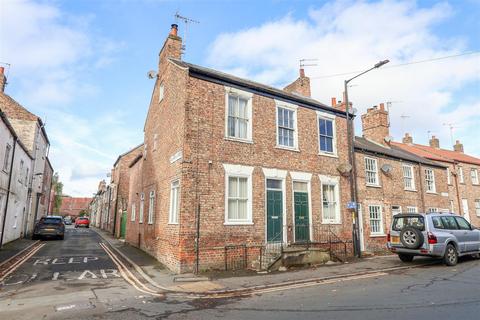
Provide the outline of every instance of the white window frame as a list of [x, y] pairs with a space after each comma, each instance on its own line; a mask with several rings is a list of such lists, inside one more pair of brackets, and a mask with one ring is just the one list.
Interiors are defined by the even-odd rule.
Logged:
[[463, 167], [458, 167], [459, 181], [461, 183], [465, 183], [464, 175], [463, 171]]
[[[230, 140], [242, 142], [253, 143], [252, 131], [253, 121], [253, 110], [252, 106], [253, 94], [250, 92], [231, 87], [225, 87], [225, 130], [224, 135], [225, 133], [225, 139]], [[242, 138], [229, 136], [228, 129], [229, 95], [234, 95], [244, 98], [242, 99], [247, 99], [247, 113], [248, 117], [247, 132], [247, 138]]]
[[143, 223], [144, 207], [144, 194], [143, 191], [140, 195], [140, 199], [139, 214], [139, 223], [141, 224]]
[[475, 206], [475, 211], [477, 216], [480, 216], [480, 199], [476, 199], [474, 200]]
[[147, 223], [149, 224], [153, 224], [154, 220], [154, 216], [155, 200], [155, 191], [151, 190], [149, 194], [149, 199], [148, 216]]
[[[369, 222], [370, 226], [370, 236], [383, 236], [385, 235], [384, 231], [383, 220], [383, 213], [382, 206], [380, 205], [371, 204], [373, 205], [368, 205]], [[380, 219], [372, 219], [371, 212], [371, 208], [373, 207], [378, 207], [379, 211], [378, 211]], [[372, 229], [372, 220], [379, 220], [380, 230], [376, 232], [373, 232]]]
[[[318, 111], [316, 112], [317, 116], [317, 120], [316, 118], [317, 126], [317, 142], [319, 153], [319, 155], [326, 156], [334, 157], [338, 157], [337, 152], [337, 144], [336, 123], [336, 119], [335, 115], [329, 113]], [[333, 140], [332, 142], [333, 148], [333, 152], [329, 152], [321, 150], [320, 141], [320, 127], [319, 120], [322, 119], [332, 121]]]
[[[367, 186], [379, 187], [380, 185], [379, 176], [378, 163], [378, 159], [370, 157], [365, 156], [364, 159], [365, 178], [365, 182]], [[374, 183], [368, 181], [367, 176], [367, 172], [374, 172], [375, 174], [375, 178], [376, 182]], [[367, 160], [372, 160], [375, 165], [375, 171], [369, 170], [367, 168]]]
[[[425, 181], [425, 189], [427, 193], [436, 193], [436, 189], [435, 180], [434, 170], [430, 168], [426, 168], [424, 169]], [[431, 179], [429, 178], [429, 174], [426, 172], [430, 172], [431, 174]], [[429, 188], [429, 182], [431, 182], [431, 188]]]
[[397, 214], [402, 213], [402, 207], [397, 205], [392, 205], [391, 208], [392, 217], [394, 217], [396, 214], [393, 214], [393, 207], [398, 207], [398, 208], [400, 212], [398, 213]]
[[447, 167], [446, 171], [447, 175], [447, 184], [449, 185], [453, 184], [451, 182], [451, 173], [450, 168]]
[[415, 206], [407, 206], [406, 209], [407, 209], [407, 213], [418, 213], [417, 207]]
[[454, 200], [449, 200], [450, 208], [450, 212], [453, 213], [455, 212], [454, 205], [455, 207], [454, 202]]
[[163, 101], [164, 97], [165, 87], [163, 82], [162, 82], [159, 87], [159, 103]]
[[179, 222], [180, 200], [180, 179], [176, 179], [171, 182], [170, 187], [170, 196], [169, 217], [169, 224], [178, 224]]
[[[404, 185], [404, 190], [412, 191], [416, 191], [415, 183], [414, 170], [414, 166], [412, 165], [405, 164], [402, 166]], [[409, 188], [407, 185], [407, 179], [411, 179], [411, 185]], [[406, 170], [407, 168], [410, 172], [410, 176], [408, 177], [404, 174], [406, 174]]]
[[5, 151], [3, 163], [3, 168], [2, 168], [4, 172], [8, 173], [10, 169], [10, 156], [12, 147], [11, 145], [7, 143], [5, 147]]
[[135, 202], [133, 202], [131, 208], [131, 222], [135, 222], [136, 218], [136, 206]]
[[427, 209], [427, 213], [435, 213], [439, 212], [439, 208], [435, 207], [430, 207]]
[[[296, 105], [281, 101], [277, 100], [275, 100], [276, 108], [276, 147], [279, 148], [298, 151], [299, 150], [298, 143], [298, 116], [297, 109], [298, 111], [298, 106]], [[279, 109], [285, 109], [293, 112], [294, 121], [293, 126], [293, 136], [294, 142], [293, 146], [280, 145], [279, 140], [279, 124], [278, 113]]]
[[[225, 173], [225, 177], [224, 181], [225, 183], [225, 191], [224, 195], [225, 201], [224, 213], [225, 213], [224, 225], [253, 225], [252, 212], [252, 203], [253, 199], [252, 184], [252, 175], [254, 167], [231, 164], [223, 164], [224, 169]], [[234, 220], [228, 218], [228, 206], [229, 184], [229, 177], [238, 177], [247, 178], [247, 194], [248, 198], [247, 203], [247, 218]]]
[[[340, 190], [339, 177], [335, 177], [322, 175], [319, 175], [320, 182], [321, 214], [321, 218], [322, 224], [341, 224], [342, 221], [341, 216], [341, 205]], [[335, 215], [335, 219], [326, 219], [324, 215], [323, 208], [323, 189], [324, 185], [329, 185], [334, 186], [334, 193], [336, 200]]]
[[475, 168], [471, 168], [471, 177], [472, 185], [478, 185], [479, 183], [478, 170]]

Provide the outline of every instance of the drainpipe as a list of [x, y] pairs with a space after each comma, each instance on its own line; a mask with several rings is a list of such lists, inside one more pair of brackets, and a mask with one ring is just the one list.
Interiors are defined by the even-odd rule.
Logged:
[[419, 164], [419, 179], [421, 194], [422, 208], [422, 212], [426, 213], [425, 212], [425, 201], [424, 188], [422, 176], [422, 172], [423, 168], [422, 169], [422, 165], [419, 161], [418, 166]]
[[456, 195], [457, 195], [458, 209], [459, 210], [458, 213], [460, 215], [462, 215], [462, 210], [461, 203], [460, 192], [458, 182], [458, 175], [457, 168], [458, 170], [456, 163], [454, 163], [454, 169], [456, 173], [454, 176], [455, 183]]
[[117, 187], [117, 191], [115, 199], [114, 215], [113, 230], [112, 234], [115, 238], [117, 236], [115, 235], [116, 229], [117, 218], [118, 208], [118, 189]]
[[3, 241], [6, 223], [7, 213], [9, 201], [10, 192], [13, 173], [13, 168], [15, 157], [15, 151], [18, 138], [14, 138], [13, 148], [12, 155], [12, 160], [10, 165], [10, 169], [8, 183], [6, 201], [5, 206], [2, 223], [2, 231], [0, 237], [0, 249], [3, 245]]

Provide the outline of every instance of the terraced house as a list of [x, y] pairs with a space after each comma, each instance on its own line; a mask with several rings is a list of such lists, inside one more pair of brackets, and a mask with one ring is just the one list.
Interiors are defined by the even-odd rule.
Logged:
[[144, 129], [144, 150], [131, 164], [131, 172], [127, 232], [127, 240], [150, 253], [174, 271], [183, 272], [199, 269], [224, 267], [230, 257], [241, 257], [246, 267], [257, 266], [268, 243], [294, 244], [309, 240], [318, 242], [325, 237], [337, 237], [344, 240], [351, 239], [351, 215], [343, 205], [349, 200], [349, 190], [348, 175], [348, 166], [345, 105], [328, 106], [310, 98], [310, 81], [301, 69], [299, 78], [282, 90], [182, 61], [181, 57], [182, 41], [177, 35], [177, 26], [173, 25], [160, 54], [158, 73]]
[[453, 146], [453, 150], [440, 148], [440, 140], [434, 136], [430, 139], [428, 146], [414, 143], [412, 137], [407, 133], [401, 143], [395, 144], [404, 150], [411, 152], [447, 167], [447, 178], [444, 183], [447, 187], [449, 204], [447, 207], [449, 211], [454, 212], [463, 216], [475, 226], [480, 226], [480, 159], [464, 153], [463, 145], [457, 140]]
[[449, 209], [447, 181], [447, 166], [404, 150], [391, 140], [389, 132], [389, 119], [383, 103], [368, 109], [362, 116], [362, 124], [363, 136], [355, 138], [355, 145], [357, 169], [357, 180], [360, 222], [360, 241], [361, 251], [385, 251], [385, 245], [393, 216], [398, 213], [448, 211]]

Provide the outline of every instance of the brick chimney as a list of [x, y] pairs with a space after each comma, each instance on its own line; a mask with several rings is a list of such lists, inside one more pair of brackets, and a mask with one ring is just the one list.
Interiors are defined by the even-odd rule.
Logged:
[[439, 139], [436, 136], [432, 135], [432, 137], [429, 141], [429, 144], [431, 147], [439, 149], [440, 147], [439, 143]]
[[462, 153], [464, 152], [464, 149], [463, 144], [461, 144], [459, 140], [456, 140], [456, 144], [454, 146], [454, 151]]
[[5, 70], [4, 67], [0, 66], [0, 92], [3, 93], [6, 85], [7, 81], [5, 74]]
[[412, 135], [411, 137], [409, 133], [405, 133], [405, 135], [402, 140], [403, 143], [408, 144], [413, 144], [413, 140]]
[[375, 142], [388, 146], [390, 144], [384, 139], [389, 136], [388, 114], [382, 102], [379, 107], [375, 106], [371, 108], [367, 109], [367, 113], [362, 115], [362, 125], [363, 137]]
[[300, 74], [299, 78], [292, 83], [285, 87], [283, 90], [290, 93], [294, 93], [302, 95], [302, 96], [311, 97], [310, 78], [305, 76], [304, 68], [300, 68], [299, 74]]
[[161, 65], [163, 61], [166, 61], [166, 58], [170, 58], [181, 59], [182, 49], [182, 38], [178, 36], [178, 24], [172, 24], [169, 34], [166, 39], [164, 44], [159, 54], [159, 72], [161, 69], [160, 65]]

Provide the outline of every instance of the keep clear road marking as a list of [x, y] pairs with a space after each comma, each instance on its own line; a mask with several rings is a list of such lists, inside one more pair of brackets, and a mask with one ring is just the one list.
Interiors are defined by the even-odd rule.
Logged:
[[36, 259], [36, 260], [33, 264], [34, 266], [41, 265], [55, 265], [74, 264], [89, 263], [89, 262], [98, 260], [100, 258], [96, 257], [93, 257], [87, 256], [85, 257], [70, 257], [50, 258], [46, 258]]

